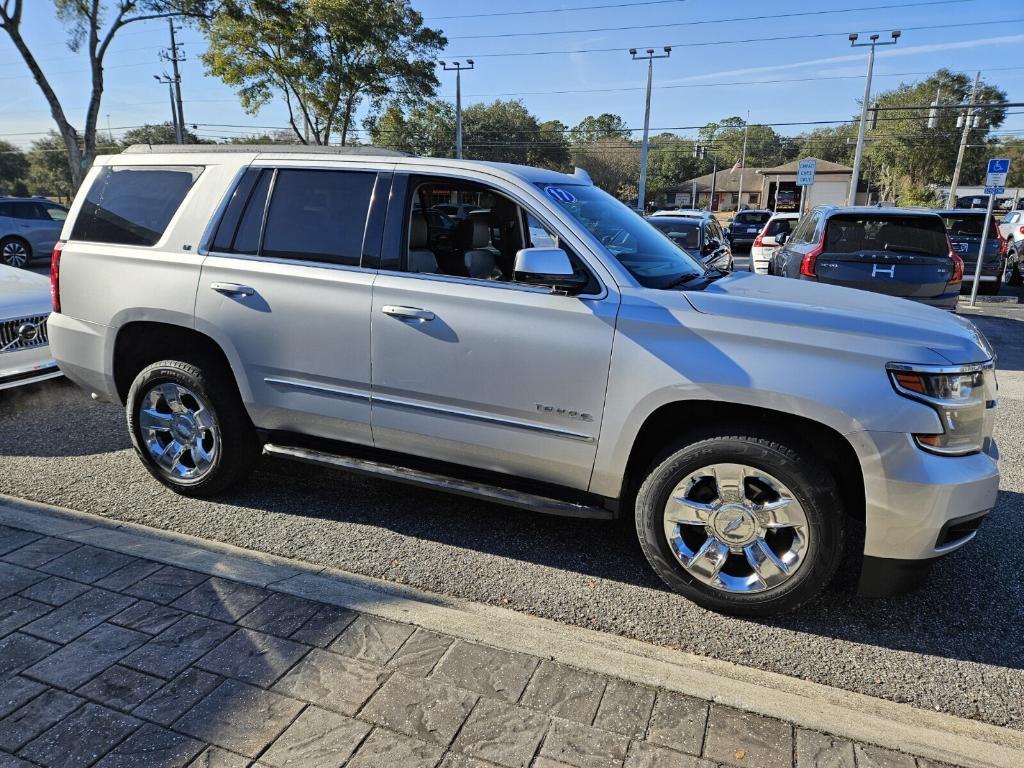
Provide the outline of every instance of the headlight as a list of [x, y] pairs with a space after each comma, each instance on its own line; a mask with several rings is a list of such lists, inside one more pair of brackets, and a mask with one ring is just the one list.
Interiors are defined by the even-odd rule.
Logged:
[[952, 367], [923, 366], [889, 363], [887, 367], [893, 385], [899, 394], [926, 404], [936, 410], [944, 431], [937, 434], [915, 434], [914, 439], [921, 448], [940, 455], [963, 455], [981, 451], [988, 436], [986, 410], [996, 405], [996, 384], [993, 362], [982, 364]]

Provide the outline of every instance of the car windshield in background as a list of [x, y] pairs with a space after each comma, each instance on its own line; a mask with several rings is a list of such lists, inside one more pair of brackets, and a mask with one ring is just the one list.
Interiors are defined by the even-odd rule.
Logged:
[[539, 182], [538, 186], [547, 197], [564, 210], [591, 233], [644, 287], [663, 288], [676, 283], [683, 275], [704, 273], [705, 268], [647, 221], [610, 195], [592, 185], [557, 185]]
[[700, 222], [694, 219], [684, 220], [667, 217], [648, 219], [649, 223], [658, 230], [668, 236], [672, 241], [692, 254], [696, 253], [700, 247]]
[[[983, 232], [985, 217], [982, 213], [977, 215], [943, 215], [943, 221], [951, 237], [961, 236], [972, 237], [980, 237]], [[998, 225], [993, 217], [989, 234], [990, 238], [997, 235]]]
[[945, 228], [937, 216], [895, 216], [873, 215], [867, 216], [837, 215], [829, 219], [825, 240], [825, 250], [829, 253], [893, 252], [937, 256], [947, 256], [949, 252]]

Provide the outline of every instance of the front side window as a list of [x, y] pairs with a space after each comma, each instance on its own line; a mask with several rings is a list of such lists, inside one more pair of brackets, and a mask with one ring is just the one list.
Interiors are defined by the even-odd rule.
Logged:
[[264, 231], [261, 256], [319, 261], [356, 266], [360, 264], [367, 217], [376, 179], [376, 172], [294, 169], [279, 169], [274, 180]]
[[572, 184], [560, 185], [541, 183], [537, 185], [545, 195], [602, 243], [608, 254], [620, 262], [641, 285], [652, 288], [663, 288], [674, 284], [685, 275], [701, 275], [706, 271], [694, 258], [677, 246], [648, 222], [610, 195], [594, 186]]
[[53, 221], [62, 222], [66, 220], [68, 212], [65, 208], [55, 205], [44, 205], [42, 207], [46, 216]]
[[89, 190], [72, 230], [71, 240], [147, 246], [154, 246], [163, 235], [169, 223], [203, 169], [198, 166], [171, 166], [167, 167], [145, 166], [104, 166], [99, 172]]

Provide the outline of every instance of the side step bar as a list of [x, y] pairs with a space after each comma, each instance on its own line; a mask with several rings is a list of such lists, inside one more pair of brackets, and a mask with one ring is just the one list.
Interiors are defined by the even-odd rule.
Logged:
[[358, 458], [297, 447], [266, 443], [263, 448], [263, 453], [269, 456], [290, 459], [340, 469], [362, 475], [383, 478], [412, 485], [479, 499], [541, 513], [581, 518], [612, 519], [615, 513], [603, 507], [579, 504], [500, 487]]

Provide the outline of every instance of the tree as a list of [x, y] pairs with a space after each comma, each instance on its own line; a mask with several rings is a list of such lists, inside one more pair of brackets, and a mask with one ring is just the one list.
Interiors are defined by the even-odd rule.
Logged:
[[449, 157], [454, 155], [455, 120], [455, 110], [448, 102], [437, 99], [431, 99], [407, 110], [398, 104], [392, 104], [382, 111], [371, 115], [363, 121], [374, 145], [404, 151], [423, 156]]
[[[938, 128], [927, 128], [927, 109], [886, 111], [885, 107], [900, 107], [930, 104], [939, 92], [943, 104], [958, 104], [969, 99], [973, 81], [966, 75], [941, 69], [926, 80], [904, 85], [878, 95], [876, 100], [880, 107], [877, 126], [869, 132], [865, 153], [866, 166], [878, 169], [882, 198], [897, 199], [905, 187], [904, 181], [919, 188], [931, 182], [949, 182], [952, 177], [962, 132], [956, 125], [959, 109], [940, 110]], [[992, 153], [986, 146], [972, 146], [967, 149], [960, 179], [963, 185], [983, 181], [985, 161]], [[1005, 108], [997, 106], [979, 110], [983, 131], [999, 127], [1005, 119]], [[1006, 92], [983, 82], [976, 102], [998, 104], [1006, 102]], [[978, 145], [980, 136], [976, 131], [970, 144]]]
[[1010, 167], [1010, 172], [1007, 179], [1007, 187], [1024, 187], [1024, 139], [1018, 138], [1013, 138], [1001, 142], [995, 149], [995, 156], [1008, 158], [1011, 160]]
[[539, 144], [531, 164], [547, 167], [556, 170], [567, 171], [571, 170], [571, 150], [567, 135], [568, 131], [567, 126], [559, 120], [550, 120], [538, 124]]
[[630, 139], [631, 133], [622, 117], [611, 113], [603, 113], [597, 116], [587, 116], [574, 127], [570, 134], [570, 140], [574, 146], [589, 144], [603, 138], [611, 138]]
[[48, 137], [33, 142], [26, 156], [28, 165], [27, 182], [31, 194], [38, 194], [65, 199], [69, 199], [73, 196], [78, 184], [71, 172], [71, 167], [68, 161], [68, 152], [62, 136], [52, 131]]
[[253, 115], [278, 94], [284, 97], [292, 130], [302, 143], [328, 144], [336, 133], [342, 146], [347, 143], [357, 107], [366, 99], [378, 106], [386, 100], [409, 106], [434, 95], [438, 86], [434, 58], [448, 42], [440, 32], [423, 25], [423, 16], [405, 0], [224, 0], [224, 7], [207, 26], [210, 47], [201, 57], [208, 72], [237, 88], [242, 106]]
[[[6, 32], [26, 64], [48, 103], [65, 148], [69, 172], [73, 183], [73, 190], [77, 188], [96, 155], [97, 141], [96, 127], [104, 86], [104, 59], [117, 33], [127, 25], [147, 20], [179, 16], [199, 16], [204, 14], [209, 0], [64, 0], [54, 0], [57, 14], [69, 32], [68, 47], [76, 53], [84, 46], [88, 57], [91, 88], [86, 110], [84, 128], [81, 133], [71, 124], [61, 103], [35, 55], [22, 35], [24, 0], [0, 0], [0, 28]], [[43, 4], [37, 0], [32, 7], [37, 8]]]
[[[158, 124], [148, 124], [126, 131], [123, 135], [120, 143], [124, 148], [135, 144], [176, 144], [175, 128], [170, 121]], [[185, 144], [206, 144], [214, 142], [201, 139], [195, 134], [186, 129], [184, 133]]]
[[28, 194], [26, 183], [28, 168], [28, 162], [25, 154], [10, 143], [5, 141], [0, 141], [0, 195], [10, 195], [23, 196]]
[[694, 156], [695, 142], [691, 139], [686, 139], [671, 133], [662, 133], [650, 138], [649, 143], [647, 187], [647, 193], [652, 199], [658, 197], [667, 188], [699, 175], [699, 161]]
[[798, 158], [816, 158], [845, 165], [852, 166], [854, 156], [857, 127], [856, 123], [846, 123], [837, 126], [819, 128], [796, 137], [797, 153]]
[[576, 165], [587, 171], [596, 185], [611, 194], [625, 200], [635, 200], [638, 192], [640, 149], [637, 144], [618, 136], [606, 136], [573, 148], [573, 160]]
[[[746, 167], [770, 167], [782, 164], [797, 157], [798, 145], [793, 138], [780, 135], [772, 127], [751, 123], [747, 130], [746, 155]], [[733, 115], [716, 123], [710, 123], [699, 130], [699, 140], [710, 147], [709, 154], [717, 158], [719, 168], [730, 168], [743, 157], [744, 131], [744, 119]]]

